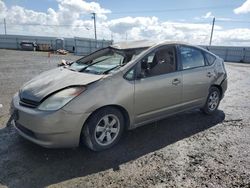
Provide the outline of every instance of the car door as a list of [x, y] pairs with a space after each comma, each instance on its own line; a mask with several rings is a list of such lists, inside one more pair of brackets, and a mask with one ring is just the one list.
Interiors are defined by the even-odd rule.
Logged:
[[179, 49], [180, 58], [181, 60], [183, 81], [182, 102], [183, 108], [191, 108], [199, 106], [203, 104], [207, 97], [211, 81], [211, 73], [205, 62], [205, 58], [202, 51], [200, 49], [193, 47], [185, 45], [180, 45], [178, 49]]
[[165, 46], [157, 49], [145, 56], [137, 65], [137, 74], [140, 77], [135, 80], [135, 124], [139, 124], [154, 120], [165, 116], [169, 113], [173, 113], [181, 102], [182, 82], [182, 75], [181, 71], [178, 71], [177, 65], [176, 50], [175, 46]]

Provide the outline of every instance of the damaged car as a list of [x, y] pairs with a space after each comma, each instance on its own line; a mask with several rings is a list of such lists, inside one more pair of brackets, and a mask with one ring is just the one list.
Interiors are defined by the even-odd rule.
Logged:
[[223, 59], [200, 47], [184, 43], [171, 42], [133, 41], [118, 43], [102, 49], [95, 52], [67, 65], [50, 70], [39, 75], [25, 84], [13, 98], [11, 107], [12, 123], [21, 136], [35, 143], [48, 148], [76, 147], [80, 144], [84, 144], [92, 150], [99, 151], [109, 148], [117, 143], [125, 130], [133, 129], [139, 126], [147, 124], [187, 110], [200, 109], [206, 114], [212, 114], [216, 111], [227, 88], [227, 76]]

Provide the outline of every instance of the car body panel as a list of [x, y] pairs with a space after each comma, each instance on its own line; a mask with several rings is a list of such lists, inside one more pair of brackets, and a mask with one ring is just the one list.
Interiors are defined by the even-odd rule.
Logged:
[[[88, 86], [87, 90], [81, 94], [81, 98], [80, 96], [76, 98], [63, 108], [66, 111], [72, 113], [91, 113], [102, 107], [107, 106], [118, 106], [122, 108], [126, 109], [129, 115], [129, 122], [133, 123], [134, 115], [134, 81], [130, 81], [126, 80], [122, 77], [124, 73], [120, 72], [118, 74], [111, 76], [105, 78]], [[119, 87], [122, 85], [124, 87]]]
[[188, 108], [192, 106], [202, 105], [204, 105], [206, 100], [211, 83], [211, 82], [213, 78], [209, 78], [207, 77], [207, 73], [209, 69], [206, 67], [200, 67], [198, 68], [190, 69], [182, 71], [183, 77], [183, 87], [182, 98], [182, 102], [186, 104], [183, 106]]
[[39, 102], [45, 97], [54, 92], [70, 86], [79, 85], [86, 85], [96, 81], [105, 76], [101, 75], [97, 75], [85, 73], [82, 73], [74, 71], [64, 68], [56, 68], [49, 71], [47, 71], [37, 76], [25, 84], [20, 91], [20, 97], [23, 98], [34, 101]]
[[[181, 103], [182, 79], [182, 72], [173, 72], [173, 73], [156, 76], [141, 79], [135, 81], [135, 118], [135, 123], [139, 123], [151, 119], [156, 116], [161, 116], [162, 114], [169, 113], [173, 110], [171, 107]], [[172, 83], [175, 79], [179, 79], [180, 82], [177, 86]]]

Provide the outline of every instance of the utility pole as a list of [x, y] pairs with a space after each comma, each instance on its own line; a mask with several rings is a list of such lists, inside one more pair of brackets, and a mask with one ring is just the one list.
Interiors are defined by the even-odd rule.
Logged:
[[92, 13], [93, 16], [92, 17], [94, 21], [94, 27], [95, 39], [97, 42], [97, 38], [96, 27], [96, 13]]
[[212, 42], [213, 33], [215, 21], [215, 17], [214, 16], [212, 26], [210, 39], [209, 46], [211, 46]]
[[5, 35], [7, 35], [6, 28], [6, 19], [4, 17], [4, 27]]

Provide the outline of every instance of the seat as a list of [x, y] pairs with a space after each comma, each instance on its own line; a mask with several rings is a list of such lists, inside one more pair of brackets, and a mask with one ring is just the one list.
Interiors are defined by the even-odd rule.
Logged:
[[174, 61], [174, 59], [170, 57], [172, 56], [169, 54], [172, 52], [168, 52], [165, 50], [163, 50], [156, 53], [153, 61], [156, 60], [158, 60], [157, 61], [154, 66], [153, 65], [150, 71], [150, 74], [151, 76], [163, 74], [168, 73], [175, 71], [175, 63], [171, 61]]

